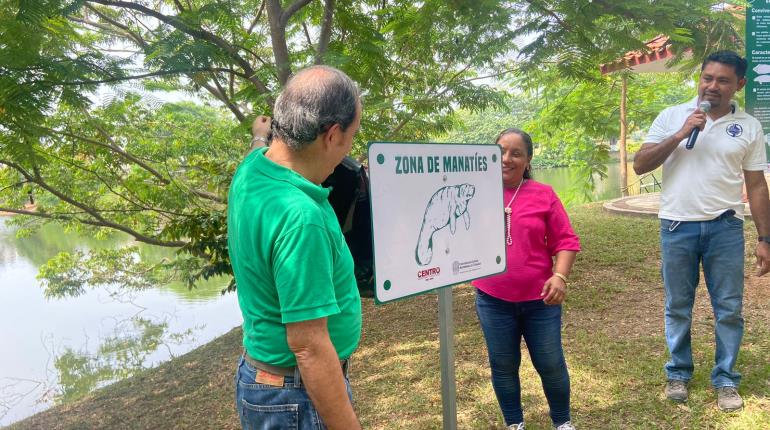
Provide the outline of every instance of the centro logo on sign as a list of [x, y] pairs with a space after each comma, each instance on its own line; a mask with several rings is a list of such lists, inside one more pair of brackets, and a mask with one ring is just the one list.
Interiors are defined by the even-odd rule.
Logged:
[[433, 267], [435, 268], [430, 268], [418, 271], [417, 274], [417, 279], [430, 279], [440, 274], [440, 267]]

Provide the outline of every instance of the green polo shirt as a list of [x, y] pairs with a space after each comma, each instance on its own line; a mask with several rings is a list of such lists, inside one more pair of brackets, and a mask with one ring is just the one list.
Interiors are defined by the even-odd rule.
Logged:
[[279, 165], [265, 157], [266, 148], [252, 152], [239, 166], [233, 178], [228, 197], [228, 238], [229, 252], [237, 285], [237, 294], [243, 317], [243, 344], [249, 355], [258, 360], [277, 366], [287, 367], [296, 365], [295, 357], [288, 347], [285, 324], [322, 318], [326, 317], [330, 337], [340, 359], [348, 358], [358, 346], [361, 330], [361, 309], [360, 298], [354, 276], [354, 263], [333, 210], [328, 201], [329, 190], [314, 184], [292, 170]]

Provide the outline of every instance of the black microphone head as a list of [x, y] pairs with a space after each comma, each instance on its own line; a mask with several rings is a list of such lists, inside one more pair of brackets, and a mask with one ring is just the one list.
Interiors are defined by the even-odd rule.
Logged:
[[705, 100], [699, 103], [698, 107], [702, 112], [707, 113], [709, 112], [711, 108], [711, 104], [709, 101]]

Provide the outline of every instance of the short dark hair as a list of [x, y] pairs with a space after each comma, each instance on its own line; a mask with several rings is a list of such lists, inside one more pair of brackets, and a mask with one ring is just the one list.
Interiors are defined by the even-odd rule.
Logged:
[[726, 50], [712, 53], [708, 55], [702, 64], [701, 71], [705, 68], [708, 63], [716, 62], [731, 66], [733, 67], [739, 80], [744, 78], [747, 70], [747, 60], [733, 51]]
[[[524, 142], [526, 147], [527, 155], [530, 159], [533, 157], [533, 141], [530, 135], [524, 131], [520, 129], [516, 128], [509, 128], [504, 130], [500, 133], [495, 141], [496, 144], [499, 144], [500, 139], [504, 136], [508, 134], [516, 134], [520, 136]], [[526, 179], [531, 179], [532, 175], [529, 167], [525, 169], [523, 177]]]
[[322, 133], [327, 131], [333, 124], [339, 124], [343, 131], [355, 121], [359, 97], [359, 88], [344, 72], [329, 66], [313, 66], [302, 70], [289, 80], [274, 106], [272, 129], [274, 134], [293, 150], [298, 151], [310, 144]]

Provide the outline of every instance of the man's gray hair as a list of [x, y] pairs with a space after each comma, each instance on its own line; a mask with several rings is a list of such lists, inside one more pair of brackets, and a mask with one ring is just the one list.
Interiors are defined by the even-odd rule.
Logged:
[[276, 101], [273, 113], [273, 133], [291, 149], [297, 152], [315, 141], [318, 135], [326, 131], [335, 124], [339, 124], [344, 132], [355, 120], [359, 96], [359, 88], [343, 71], [327, 66], [313, 66], [302, 70], [292, 77]]

